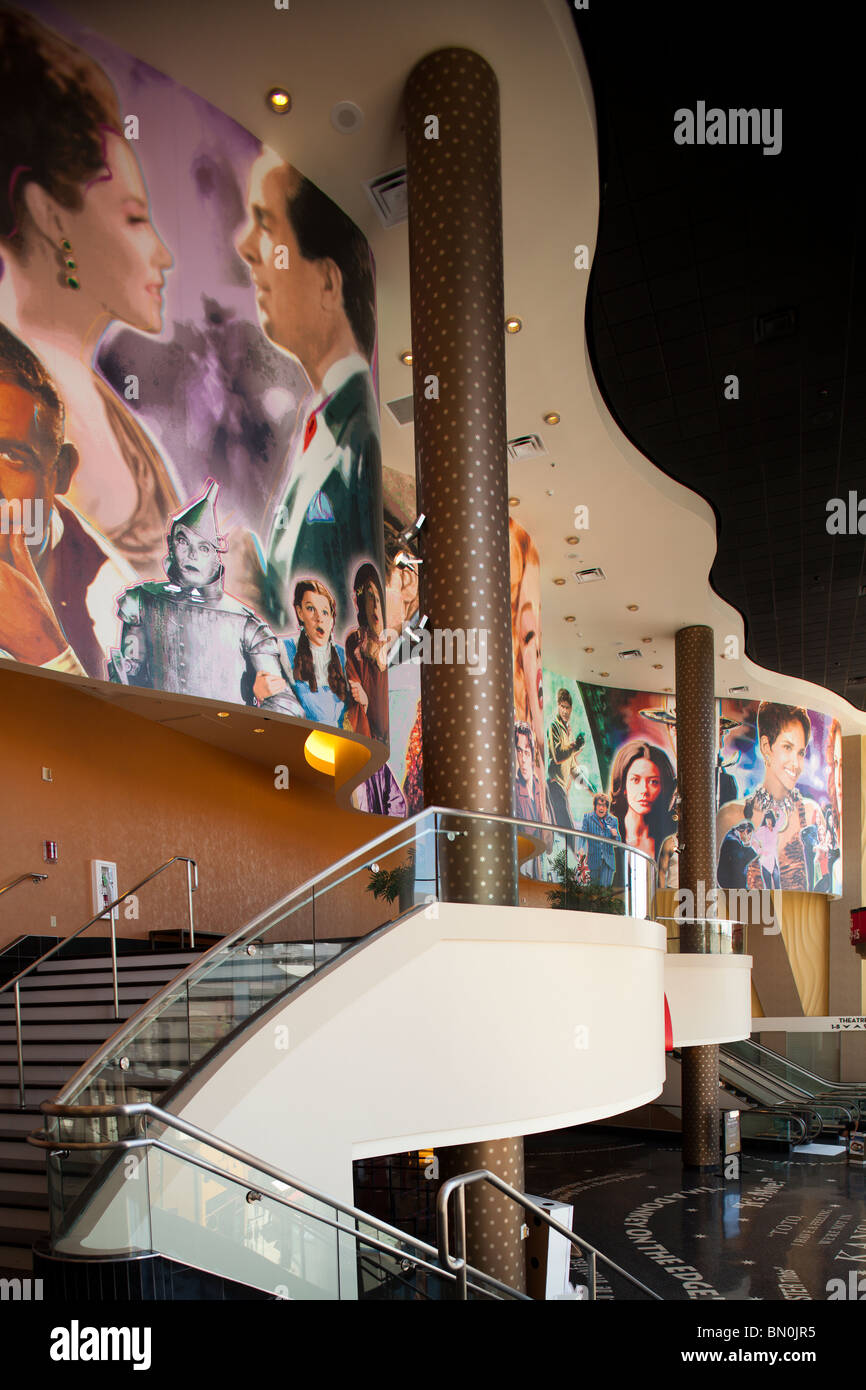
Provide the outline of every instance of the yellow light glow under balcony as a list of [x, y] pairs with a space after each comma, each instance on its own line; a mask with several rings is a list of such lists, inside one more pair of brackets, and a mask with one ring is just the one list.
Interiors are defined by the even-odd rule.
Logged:
[[309, 735], [304, 746], [304, 752], [306, 760], [314, 769], [333, 776], [335, 772], [337, 747], [340, 740], [323, 732], [316, 730]]

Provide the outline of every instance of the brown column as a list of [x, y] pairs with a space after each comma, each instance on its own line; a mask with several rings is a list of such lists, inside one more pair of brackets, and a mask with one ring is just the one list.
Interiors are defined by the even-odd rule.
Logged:
[[[714, 688], [714, 634], [710, 627], [692, 626], [676, 633], [676, 699], [679, 812], [679, 888], [690, 890], [695, 907], [688, 915], [717, 916], [713, 904], [705, 902], [716, 885], [716, 804], [714, 771], [717, 736], [717, 717]], [[718, 1048], [714, 1045], [682, 1049], [683, 1165], [690, 1167], [718, 1167], [720, 1148], [718, 1125]], [[680, 927], [681, 951], [701, 954], [708, 944], [702, 923]]]
[[[426, 56], [411, 73], [405, 91], [417, 500], [427, 519], [421, 535], [420, 605], [430, 630], [476, 632], [476, 654], [486, 653], [486, 665], [424, 664], [421, 671], [424, 804], [511, 816], [514, 759], [509, 562], [499, 101], [497, 79], [486, 61], [466, 49], [446, 49]], [[438, 839], [444, 894], [452, 901], [517, 905], [516, 839], [512, 828], [451, 818]], [[523, 1288], [522, 1210], [486, 1188], [468, 1194], [468, 1258], [483, 1270]], [[523, 1140], [515, 1138], [451, 1148], [440, 1155], [441, 1172], [445, 1175], [486, 1166], [523, 1191]], [[479, 1099], [484, 1093], [484, 1077], [478, 1076]]]

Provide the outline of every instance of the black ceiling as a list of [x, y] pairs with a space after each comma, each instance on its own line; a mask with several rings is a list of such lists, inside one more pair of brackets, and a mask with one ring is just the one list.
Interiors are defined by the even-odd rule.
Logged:
[[[716, 510], [719, 538], [711, 583], [745, 617], [747, 654], [761, 665], [833, 688], [862, 710], [866, 701], [866, 608], [863, 535], [829, 535], [827, 502], [855, 490], [866, 501], [866, 269], [864, 265], [864, 181], [866, 177], [866, 118], [857, 108], [866, 83], [863, 54], [849, 23], [856, 10], [833, 1], [812, 7], [636, 3], [590, 0], [589, 9], [572, 12], [592, 77], [599, 129], [601, 220], [587, 303], [587, 337], [600, 390], [625, 433], [659, 468], [704, 496]], [[782, 150], [774, 157], [753, 146], [678, 146], [673, 139], [675, 111], [702, 101], [710, 108], [782, 108]], [[794, 310], [781, 336], [758, 341], [757, 319]], [[739, 400], [724, 399], [725, 377], [738, 376]], [[675, 557], [655, 555], [646, 536], [646, 563], [675, 564]]]

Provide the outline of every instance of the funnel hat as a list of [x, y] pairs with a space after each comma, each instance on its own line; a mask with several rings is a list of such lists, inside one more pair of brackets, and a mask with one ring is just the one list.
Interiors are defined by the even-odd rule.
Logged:
[[215, 509], [216, 498], [219, 490], [219, 485], [215, 480], [208, 478], [204, 493], [171, 519], [171, 532], [179, 525], [183, 525], [202, 539], [210, 543], [219, 552], [226, 552], [228, 545], [224, 538], [218, 534]]

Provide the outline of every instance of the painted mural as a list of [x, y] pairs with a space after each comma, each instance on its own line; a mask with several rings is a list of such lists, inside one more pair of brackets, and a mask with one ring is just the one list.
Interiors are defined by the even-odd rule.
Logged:
[[104, 41], [2, 6], [0, 29], [0, 657], [37, 667], [259, 707], [388, 738], [379, 422], [375, 384], [376, 322], [374, 272], [369, 247], [360, 231], [314, 183], [205, 101]]

